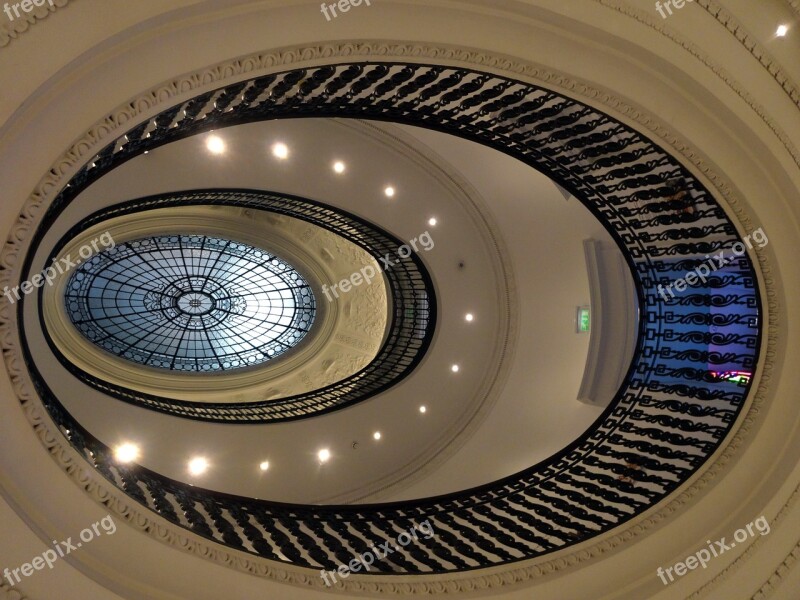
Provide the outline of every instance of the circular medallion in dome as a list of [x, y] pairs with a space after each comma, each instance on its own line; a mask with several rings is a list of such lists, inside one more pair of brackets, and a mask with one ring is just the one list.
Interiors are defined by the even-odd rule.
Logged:
[[65, 293], [65, 303], [70, 320], [87, 339], [108, 352], [138, 364], [177, 371], [210, 372], [235, 369], [260, 364], [275, 358], [297, 345], [311, 329], [316, 312], [315, 299], [309, 283], [287, 262], [264, 250], [232, 240], [200, 235], [171, 235], [138, 239], [121, 244], [95, 255], [77, 269], [70, 278]]

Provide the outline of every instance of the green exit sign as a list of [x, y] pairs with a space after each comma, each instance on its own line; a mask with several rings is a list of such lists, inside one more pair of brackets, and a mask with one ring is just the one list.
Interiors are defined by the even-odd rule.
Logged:
[[578, 307], [577, 312], [577, 333], [586, 333], [590, 331], [590, 306], [584, 306], [582, 307]]

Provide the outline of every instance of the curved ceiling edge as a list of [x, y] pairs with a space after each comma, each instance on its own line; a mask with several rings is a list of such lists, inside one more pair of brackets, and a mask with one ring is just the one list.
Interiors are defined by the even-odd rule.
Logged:
[[[507, 59], [481, 51], [465, 52], [425, 45], [408, 45], [372, 44], [369, 51], [361, 50], [355, 54], [377, 58], [389, 56], [427, 56], [432, 59], [446, 55], [448, 60], [471, 66], [487, 66], [510, 74], [566, 87], [576, 94], [591, 97], [626, 115], [656, 136], [660, 136], [692, 165], [706, 174], [719, 189], [720, 195], [733, 206], [739, 219], [747, 223], [748, 219], [737, 200], [724, 186], [718, 176], [689, 145], [658, 125], [656, 119], [622, 103], [619, 99], [559, 75], [556, 82], [553, 73], [530, 68], [527, 64], [515, 62], [509, 63]], [[604, 538], [603, 548], [591, 546], [601, 553], [621, 544], [630, 537], [631, 530], [634, 535], [652, 527], [680, 507], [707, 485], [720, 465], [729, 460], [753, 423], [754, 417], [749, 416], [741, 425], [733, 443], [727, 444], [719, 460], [706, 470], [707, 476], [684, 487], [684, 493], [671, 499], [669, 503], [636, 524]], [[235, 558], [215, 544], [211, 544], [203, 550], [212, 560], [251, 572], [305, 585], [314, 585], [315, 575], [307, 576], [288, 566], [284, 569], [272, 565], [268, 568], [241, 556]], [[38, 400], [32, 401], [28, 395], [33, 395], [27, 375], [15, 359], [20, 350], [15, 339], [7, 342], [6, 365], [18, 386], [21, 403], [36, 410]], [[287, 64], [292, 61], [321, 60], [330, 55], [350, 55], [357, 44], [331, 44], [308, 48], [308, 53], [288, 59], [281, 53], [274, 54], [275, 61], [268, 64]], [[370, 591], [377, 583], [384, 591], [400, 593], [412, 589], [423, 592], [432, 590], [435, 584], [422, 582], [398, 585], [388, 580], [362, 581], [357, 577], [343, 583], [348, 590]], [[63, 457], [59, 462], [83, 486], [82, 477], [90, 477], [83, 459], [76, 463], [73, 449], [64, 448], [55, 437], [46, 444]], [[464, 590], [473, 589], [473, 584], [485, 589], [503, 583], [495, 578], [476, 575], [455, 579], [442, 577], [437, 580], [452, 582], [456, 589]], [[573, 553], [567, 562], [550, 560], [538, 561], [549, 572], [560, 571], [591, 559], [592, 552]], [[17, 236], [4, 247], [4, 255], [13, 269], [16, 259], [14, 250], [30, 232], [30, 221], [22, 220]], [[31, 209], [47, 197], [50, 183], [58, 181], [60, 170], [54, 170], [28, 202], [25, 209]], [[540, 577], [544, 573], [539, 567], [519, 566], [505, 571], [518, 581]], [[764, 402], [764, 395], [769, 381], [768, 370], [763, 378], [754, 378], [759, 384], [758, 392], [752, 399], [751, 412]], [[122, 509], [127, 514], [130, 510], [140, 522], [154, 523], [147, 511], [142, 511], [128, 505]], [[762, 263], [761, 268], [769, 271], [769, 260], [760, 250], [756, 250]], [[30, 421], [47, 429], [38, 416], [30, 415], [30, 409], [25, 411]], [[235, 70], [222, 75], [220, 71], [211, 77], [215, 81], [222, 77], [235, 77]], [[122, 108], [118, 114], [128, 113], [130, 109], [137, 110], [132, 105]], [[766, 289], [773, 290], [768, 277], [764, 282]], [[187, 86], [195, 87], [199, 84], [186, 79]], [[774, 312], [769, 312], [770, 323], [774, 325]], [[105, 129], [98, 133], [101, 139], [107, 137]], [[774, 345], [773, 335], [769, 335], [767, 343]], [[775, 301], [771, 299], [768, 304], [772, 309]], [[67, 164], [75, 160], [63, 157]], [[167, 96], [173, 96], [175, 90], [167, 92]], [[4, 317], [4, 328], [9, 327]], [[766, 364], [772, 360], [767, 356]], [[265, 56], [258, 55], [258, 61]], [[92, 484], [92, 490], [99, 485]]]
[[[363, 369], [375, 358], [386, 337], [390, 312], [387, 283], [378, 263], [368, 253], [333, 233], [306, 222], [272, 213], [221, 205], [197, 206], [188, 209], [177, 207], [147, 210], [109, 219], [84, 230], [59, 252], [66, 258], [79, 256], [80, 249], [103, 236], [111, 236], [115, 244], [152, 234], [171, 235], [179, 231], [223, 237], [273, 251], [299, 270], [309, 282], [316, 298], [324, 297], [324, 288], [370, 265], [378, 276], [369, 294], [351, 295], [343, 302], [336, 298], [317, 304], [315, 325], [301, 344], [275, 359], [261, 365], [203, 376], [137, 366], [96, 346], [77, 330], [68, 316], [64, 301], [67, 275], [57, 275], [50, 286], [44, 288], [41, 312], [48, 336], [63, 355], [80, 369], [111, 383], [141, 392], [183, 401], [238, 403], [280, 399], [305, 393], [339, 381]], [[314, 387], [313, 378], [324, 376]], [[202, 386], [198, 386], [198, 377], [202, 377]]]
[[230, 206], [282, 215], [303, 221], [332, 232], [360, 248], [377, 261], [390, 255], [396, 258], [392, 267], [383, 271], [390, 295], [391, 316], [383, 345], [372, 360], [361, 370], [335, 383], [304, 393], [284, 398], [253, 402], [230, 403], [181, 401], [116, 385], [86, 371], [67, 359], [48, 333], [43, 313], [43, 293], [38, 296], [39, 319], [51, 350], [65, 368], [81, 381], [113, 397], [138, 406], [175, 416], [211, 422], [238, 423], [274, 423], [307, 418], [347, 407], [366, 400], [394, 386], [411, 373], [423, 358], [433, 339], [437, 313], [436, 296], [432, 280], [418, 254], [413, 252], [403, 257], [398, 251], [405, 243], [381, 228], [343, 210], [300, 197], [257, 190], [226, 189], [222, 190], [194, 190], [154, 195], [126, 202], [94, 213], [69, 230], [52, 250], [46, 262], [50, 264], [68, 243], [82, 232], [114, 218], [156, 209], [193, 206]]
[[[426, 518], [440, 534], [405, 553], [400, 572], [419, 574], [474, 570], [530, 559], [602, 534], [642, 513], [685, 483], [721, 445], [741, 410], [750, 387], [734, 385], [711, 370], [738, 367], [756, 369], [761, 343], [761, 300], [755, 268], [733, 223], [704, 186], [672, 156], [636, 131], [582, 103], [522, 81], [457, 67], [387, 62], [333, 65], [277, 73], [230, 85], [167, 109], [114, 141], [82, 168], [59, 194], [44, 219], [52, 219], [82, 189], [112, 165], [173, 139], [251, 119], [314, 115], [354, 117], [389, 120], [436, 129], [498, 149], [549, 175], [584, 203], [616, 239], [634, 274], [643, 314], [636, 355], [621, 390], [597, 422], [579, 439], [544, 462], [499, 481], [446, 496], [386, 505], [342, 507], [291, 506], [291, 537], [268, 534], [287, 506], [189, 489], [148, 470], [115, 465], [107, 449], [71, 419], [28, 362], [46, 405], [72, 444], [110, 481], [128, 481], [125, 487], [139, 502], [180, 525], [175, 505], [190, 519], [184, 526], [207, 538], [275, 561], [313, 568], [335, 568], [341, 540], [363, 536], [378, 543], [374, 529], [388, 533]], [[711, 276], [709, 284], [682, 297], [667, 297], [661, 290], [693, 273], [707, 253], [719, 251], [735, 254], [724, 276]], [[510, 540], [502, 533], [512, 518], [527, 523], [525, 539]], [[377, 574], [399, 572], [386, 563], [376, 567]], [[338, 533], [336, 538], [320, 529], [323, 523]], [[317, 533], [311, 542], [298, 526]], [[22, 273], [29, 272], [32, 257], [29, 252]], [[234, 521], [246, 532], [244, 538], [234, 530]], [[712, 313], [700, 307], [730, 308]], [[313, 553], [298, 552], [312, 543]]]

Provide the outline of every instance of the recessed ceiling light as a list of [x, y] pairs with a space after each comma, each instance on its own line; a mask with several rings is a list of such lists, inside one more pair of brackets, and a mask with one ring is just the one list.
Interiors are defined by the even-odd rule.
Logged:
[[149, 150], [147, 150], [142, 153], [146, 155], [149, 153]]
[[205, 473], [208, 468], [208, 462], [205, 458], [201, 457], [196, 457], [189, 461], [188, 467], [190, 474], [195, 475], [199, 475]]
[[471, 313], [467, 313], [465, 316], [465, 320], [468, 322], [472, 322], [474, 319], [474, 315]]
[[288, 158], [289, 154], [289, 150], [287, 145], [283, 143], [279, 142], [272, 146], [272, 152], [275, 157], [280, 159], [284, 159]]
[[436, 226], [437, 222], [438, 222], [436, 218], [430, 218], [428, 222], [429, 225], [432, 226]]
[[333, 165], [333, 169], [337, 174], [341, 174], [345, 172], [346, 168], [346, 166], [344, 162], [340, 161], [336, 161]]
[[420, 413], [424, 413], [423, 414], [427, 412], [427, 410], [426, 406], [422, 405], [424, 406], [420, 406], [419, 409]]
[[268, 461], [265, 461], [260, 463], [259, 467], [261, 471], [266, 471], [269, 469], [269, 465], [270, 466]]
[[225, 152], [226, 148], [225, 142], [218, 136], [214, 135], [209, 137], [206, 142], [207, 148], [211, 153], [216, 154], [221, 154]]
[[331, 455], [330, 451], [327, 449], [323, 449], [318, 452], [318, 457], [320, 462], [323, 463], [327, 462], [330, 459]]
[[384, 191], [385, 195], [390, 198], [395, 196], [396, 192], [395, 188], [391, 186], [387, 186]]
[[455, 364], [451, 366], [451, 371], [455, 373], [459, 372], [460, 368], [460, 366], [456, 364]]
[[381, 432], [377, 431], [373, 434], [373, 438], [376, 440], [380, 440], [382, 436]]
[[140, 451], [137, 445], [130, 443], [123, 443], [115, 449], [114, 453], [116, 461], [122, 463], [127, 463], [135, 461], [139, 457]]
[[789, 27], [783, 24], [778, 27], [776, 31], [776, 35], [779, 37], [784, 37], [788, 33]]

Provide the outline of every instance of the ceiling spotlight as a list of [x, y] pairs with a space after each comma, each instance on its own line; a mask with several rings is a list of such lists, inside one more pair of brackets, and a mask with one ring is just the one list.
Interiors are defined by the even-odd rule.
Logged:
[[451, 366], [451, 371], [455, 373], [459, 372], [460, 368], [460, 366], [456, 364], [455, 364]]
[[191, 475], [200, 475], [206, 472], [208, 468], [208, 462], [205, 458], [201, 457], [196, 457], [191, 460], [188, 464], [188, 468]]
[[396, 192], [395, 188], [391, 186], [389, 186], [385, 188], [384, 192], [387, 197], [391, 198], [395, 196]]
[[287, 145], [279, 142], [272, 146], [272, 152], [275, 157], [279, 159], [284, 159], [288, 158], [289, 154], [289, 150]]
[[140, 452], [137, 445], [130, 443], [124, 443], [117, 447], [114, 452], [115, 460], [121, 463], [129, 463], [135, 461], [139, 456]]
[[260, 463], [259, 467], [261, 471], [267, 471], [269, 468], [269, 462], [267, 461], [265, 461]]
[[331, 455], [330, 451], [327, 449], [323, 449], [318, 452], [318, 458], [321, 463], [325, 463], [326, 462], [330, 459]]
[[341, 174], [345, 172], [346, 168], [346, 167], [345, 163], [341, 161], [338, 161], [333, 164], [333, 169], [337, 174]]
[[471, 313], [467, 313], [465, 316], [465, 320], [468, 322], [472, 322], [474, 319], [474, 315]]
[[437, 222], [438, 222], [436, 218], [431, 218], [430, 220], [429, 218], [428, 224], [431, 226], [436, 226]]
[[224, 141], [218, 136], [214, 135], [209, 137], [206, 142], [207, 148], [211, 153], [216, 154], [221, 154], [225, 152], [226, 147]]
[[373, 438], [376, 440], [380, 440], [382, 436], [381, 432], [376, 432], [373, 434]]
[[420, 413], [424, 413], [423, 414], [427, 412], [427, 410], [426, 406], [422, 405], [424, 406], [420, 406], [419, 409]]
[[789, 28], [787, 25], [781, 25], [777, 28], [776, 32], [776, 36], [779, 37], [785, 37], [788, 32]]
[[142, 153], [145, 155], [147, 155], [149, 152], [149, 150], [146, 150]]

